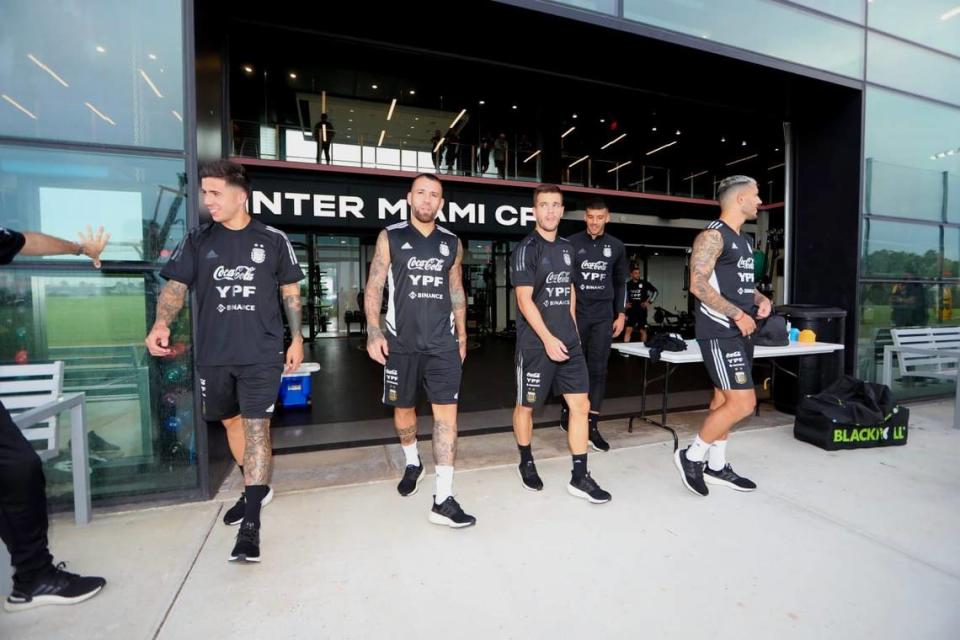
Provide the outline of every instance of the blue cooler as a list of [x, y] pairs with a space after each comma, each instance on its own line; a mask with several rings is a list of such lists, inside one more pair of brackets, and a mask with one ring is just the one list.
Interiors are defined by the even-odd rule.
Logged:
[[311, 374], [320, 370], [320, 365], [316, 363], [302, 363], [300, 367], [294, 372], [282, 375], [279, 393], [279, 401], [285, 407], [308, 407], [311, 401], [310, 395], [312, 387]]

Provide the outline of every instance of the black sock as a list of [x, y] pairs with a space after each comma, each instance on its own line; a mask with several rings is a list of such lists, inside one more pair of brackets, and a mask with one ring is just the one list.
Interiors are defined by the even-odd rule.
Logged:
[[587, 453], [582, 454], [576, 454], [572, 456], [573, 465], [572, 472], [573, 479], [579, 479], [585, 476], [587, 472]]
[[258, 528], [260, 525], [260, 514], [262, 501], [270, 491], [268, 485], [248, 485], [245, 489], [245, 503], [244, 522], [254, 522]]
[[598, 428], [598, 424], [599, 414], [589, 413], [588, 416], [588, 426], [590, 430], [595, 430]]
[[531, 445], [517, 445], [520, 452], [521, 460], [521, 464], [524, 464], [528, 462], [533, 462], [532, 447]]

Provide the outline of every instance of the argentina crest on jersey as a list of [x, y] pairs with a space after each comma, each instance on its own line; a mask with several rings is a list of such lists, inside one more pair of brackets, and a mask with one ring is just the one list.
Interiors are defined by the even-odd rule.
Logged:
[[572, 261], [570, 255], [568, 251], [564, 250], [563, 253], [564, 262], [568, 267], [572, 265]]
[[255, 243], [251, 252], [251, 260], [255, 263], [260, 264], [264, 262], [266, 257], [265, 250], [262, 244]]
[[451, 254], [448, 246], [446, 242], [442, 241], [440, 242], [439, 250], [442, 256], [447, 257]]
[[612, 256], [612, 250], [610, 246], [609, 245], [605, 245], [603, 249], [603, 256], [607, 258], [613, 257]]

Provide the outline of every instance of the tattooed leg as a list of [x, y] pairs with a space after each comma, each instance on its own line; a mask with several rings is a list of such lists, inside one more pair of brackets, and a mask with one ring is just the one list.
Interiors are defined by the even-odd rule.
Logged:
[[244, 475], [245, 485], [264, 485], [268, 484], [271, 466], [270, 418], [254, 419], [244, 417], [243, 422], [245, 438], [244, 465]]
[[433, 404], [434, 425], [432, 442], [435, 464], [439, 466], [454, 466], [457, 446], [457, 405], [439, 405]]
[[394, 407], [394, 422], [396, 431], [402, 445], [407, 446], [414, 444], [416, 441], [417, 429], [415, 408], [406, 408]]

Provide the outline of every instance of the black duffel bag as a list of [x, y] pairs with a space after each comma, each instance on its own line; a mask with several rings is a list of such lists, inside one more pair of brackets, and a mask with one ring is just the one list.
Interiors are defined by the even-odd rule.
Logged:
[[810, 443], [826, 450], [833, 450], [906, 445], [908, 432], [909, 410], [896, 402], [890, 389], [885, 385], [865, 382], [852, 376], [843, 376], [819, 394], [806, 396], [798, 406], [795, 418], [794, 433], [796, 439]]

